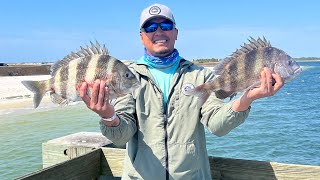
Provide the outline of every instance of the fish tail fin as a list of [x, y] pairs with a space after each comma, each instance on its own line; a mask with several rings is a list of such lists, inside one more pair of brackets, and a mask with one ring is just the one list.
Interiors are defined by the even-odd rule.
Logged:
[[211, 93], [211, 91], [204, 87], [207, 85], [203, 84], [194, 88], [190, 88], [185, 90], [185, 94], [188, 96], [197, 96], [198, 98], [198, 107], [200, 107], [206, 102], [209, 97]]
[[34, 102], [34, 108], [37, 108], [39, 105], [42, 99], [46, 92], [50, 90], [50, 80], [43, 80], [41, 81], [21, 81], [22, 84], [28, 89], [32, 92], [34, 93], [33, 104]]

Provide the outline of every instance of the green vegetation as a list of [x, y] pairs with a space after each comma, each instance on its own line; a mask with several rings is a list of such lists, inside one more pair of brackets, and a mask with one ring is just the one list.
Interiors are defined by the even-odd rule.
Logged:
[[195, 59], [191, 60], [194, 62], [203, 63], [218, 62], [219, 60], [220, 59], [213, 58], [209, 59]]
[[320, 60], [320, 57], [301, 57], [299, 58], [294, 58], [294, 60]]
[[[213, 58], [209, 58], [211, 59], [192, 59], [191, 61], [198, 63], [206, 63], [217, 62], [221, 59]], [[301, 57], [297, 58], [293, 58], [294, 60], [299, 61], [307, 61], [316, 60], [320, 60], [320, 57]]]

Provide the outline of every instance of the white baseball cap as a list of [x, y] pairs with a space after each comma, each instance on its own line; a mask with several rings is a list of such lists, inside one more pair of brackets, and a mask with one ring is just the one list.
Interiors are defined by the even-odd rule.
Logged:
[[167, 6], [160, 4], [154, 4], [144, 9], [141, 14], [140, 19], [140, 30], [146, 22], [151, 19], [157, 17], [163, 17], [170, 20], [171, 21], [175, 24], [175, 21], [172, 12]]

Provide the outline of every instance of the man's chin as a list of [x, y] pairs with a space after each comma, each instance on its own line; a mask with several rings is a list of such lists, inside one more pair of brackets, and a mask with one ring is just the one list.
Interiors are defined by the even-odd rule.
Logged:
[[163, 50], [156, 51], [155, 54], [157, 56], [163, 57], [169, 55], [170, 54], [170, 50], [168, 49], [161, 49]]

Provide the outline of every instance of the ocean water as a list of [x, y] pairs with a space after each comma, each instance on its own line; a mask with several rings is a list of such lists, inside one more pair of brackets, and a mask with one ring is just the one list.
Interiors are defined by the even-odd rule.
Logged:
[[[301, 75], [291, 82], [287, 84], [274, 96], [256, 101], [252, 106], [250, 114], [245, 123], [241, 125], [223, 137], [217, 137], [207, 132], [207, 147], [209, 155], [214, 156], [233, 158], [268, 161], [299, 164], [320, 165], [320, 90], [320, 62], [300, 62], [299, 64], [303, 66], [303, 71]], [[100, 132], [97, 115], [90, 111], [81, 103], [76, 105], [60, 107], [41, 108], [36, 110], [31, 109], [27, 109], [0, 114], [0, 179], [12, 179], [29, 173], [42, 168], [41, 144], [49, 140], [81, 131]]]

